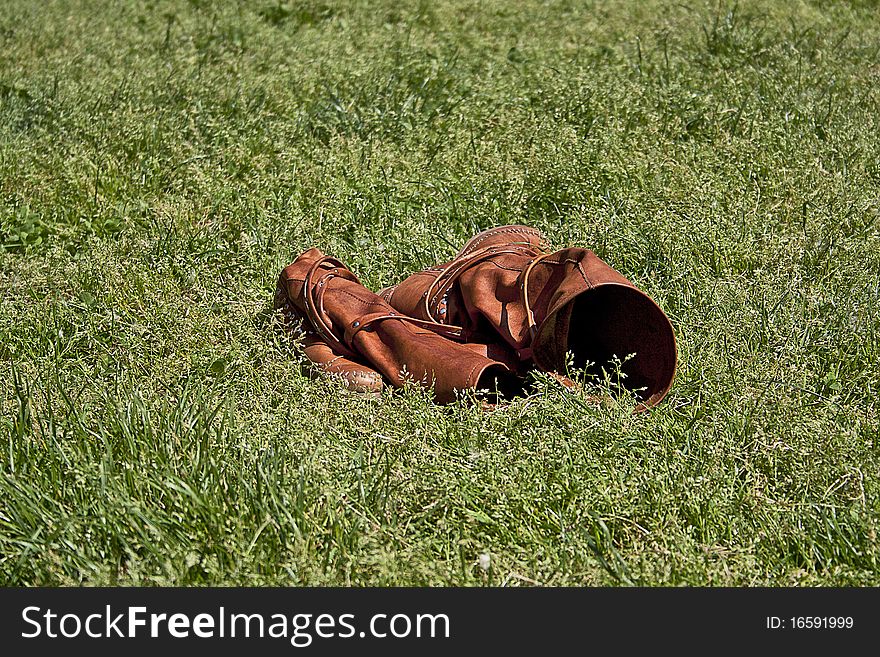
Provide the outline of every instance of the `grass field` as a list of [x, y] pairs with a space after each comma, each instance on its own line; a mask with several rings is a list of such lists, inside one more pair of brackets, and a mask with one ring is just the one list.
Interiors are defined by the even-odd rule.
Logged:
[[[880, 510], [880, 2], [617, 2], [359, 2], [0, 1], [0, 583], [20, 585], [123, 584], [234, 585], [878, 585]], [[588, 246], [657, 300], [675, 324], [680, 350], [679, 376], [667, 400], [651, 413], [633, 416], [627, 403], [599, 409], [539, 378], [536, 394], [489, 413], [466, 401], [442, 408], [417, 388], [364, 399], [306, 375], [298, 348], [280, 331], [270, 303], [279, 269], [311, 245], [341, 258], [374, 290], [451, 255], [476, 231], [505, 223], [534, 224], [557, 246]]]

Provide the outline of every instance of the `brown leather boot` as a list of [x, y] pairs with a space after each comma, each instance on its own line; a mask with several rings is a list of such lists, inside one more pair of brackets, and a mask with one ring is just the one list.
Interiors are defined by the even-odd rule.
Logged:
[[400, 312], [422, 320], [440, 322], [454, 329], [452, 335], [466, 342], [500, 344], [513, 350], [520, 360], [544, 371], [565, 372], [567, 351], [572, 353], [575, 365], [597, 373], [616, 358], [622, 361], [623, 385], [638, 394], [640, 410], [659, 403], [672, 385], [678, 353], [670, 320], [651, 299], [593, 253], [580, 247], [551, 252], [540, 231], [524, 226], [505, 226], [484, 231], [469, 241], [452, 261], [415, 274], [396, 285], [381, 291], [379, 295]]
[[495, 358], [496, 353], [504, 358], [506, 352], [487, 345], [464, 345], [447, 338], [442, 334], [457, 334], [454, 329], [439, 323], [404, 316], [374, 293], [366, 289], [343, 263], [325, 255], [317, 249], [309, 249], [283, 270], [278, 280], [274, 307], [283, 309], [289, 318], [301, 320], [305, 333], [304, 352], [319, 371], [341, 377], [349, 389], [375, 392], [382, 388], [383, 379], [398, 387], [411, 380], [433, 389], [436, 400], [441, 403], [452, 401], [457, 390], [482, 389], [509, 394], [519, 387], [519, 381], [507, 364]]

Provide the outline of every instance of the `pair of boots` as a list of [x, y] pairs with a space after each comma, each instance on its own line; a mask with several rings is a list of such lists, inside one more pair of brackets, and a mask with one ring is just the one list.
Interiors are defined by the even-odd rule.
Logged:
[[504, 226], [482, 232], [470, 240], [452, 261], [420, 272], [376, 294], [366, 289], [343, 263], [313, 248], [302, 254], [280, 274], [274, 302], [290, 319], [302, 322], [305, 354], [318, 370], [341, 378], [349, 389], [377, 392], [387, 383], [400, 388], [408, 379], [432, 388], [437, 403], [451, 402], [459, 391], [474, 389], [510, 397], [522, 388], [526, 372], [532, 368], [563, 375], [569, 352], [576, 367], [597, 373], [614, 361], [621, 361], [622, 384], [637, 395], [640, 411], [656, 404], [667, 394], [675, 373], [677, 351], [672, 327], [665, 313], [646, 295], [589, 250], [574, 247], [552, 252], [539, 231], [525, 226]]

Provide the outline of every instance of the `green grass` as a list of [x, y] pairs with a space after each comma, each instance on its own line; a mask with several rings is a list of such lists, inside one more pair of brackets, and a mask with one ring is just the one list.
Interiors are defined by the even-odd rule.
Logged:
[[[880, 505], [880, 193], [880, 3], [868, 0], [845, 2], [442, 2], [0, 1], [0, 582], [6, 584], [681, 585], [878, 585]], [[417, 388], [364, 399], [302, 373], [303, 357], [279, 329], [270, 304], [278, 271], [312, 245], [341, 258], [374, 290], [449, 256], [476, 231], [504, 223], [534, 224], [558, 246], [588, 246], [657, 300], [674, 321], [680, 348], [679, 375], [667, 401], [650, 413], [633, 416], [626, 405], [597, 409], [541, 379], [537, 394], [490, 413], [467, 402], [438, 408]]]

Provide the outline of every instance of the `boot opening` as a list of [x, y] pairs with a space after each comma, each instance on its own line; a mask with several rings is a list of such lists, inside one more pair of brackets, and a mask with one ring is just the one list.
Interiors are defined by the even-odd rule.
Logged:
[[508, 400], [523, 393], [523, 380], [501, 366], [494, 365], [486, 368], [478, 380], [476, 387], [478, 396], [489, 403], [497, 403], [503, 400]]
[[[568, 350], [572, 353], [576, 367], [585, 368], [587, 373], [602, 377], [602, 369], [612, 374], [615, 382], [635, 393], [644, 406], [651, 406], [659, 402], [671, 386], [676, 366], [676, 346], [672, 329], [664, 313], [647, 297], [637, 290], [621, 285], [607, 285], [583, 293], [574, 300], [568, 334]], [[617, 369], [615, 358], [623, 363], [618, 369], [626, 376], [618, 381], [613, 373]]]

